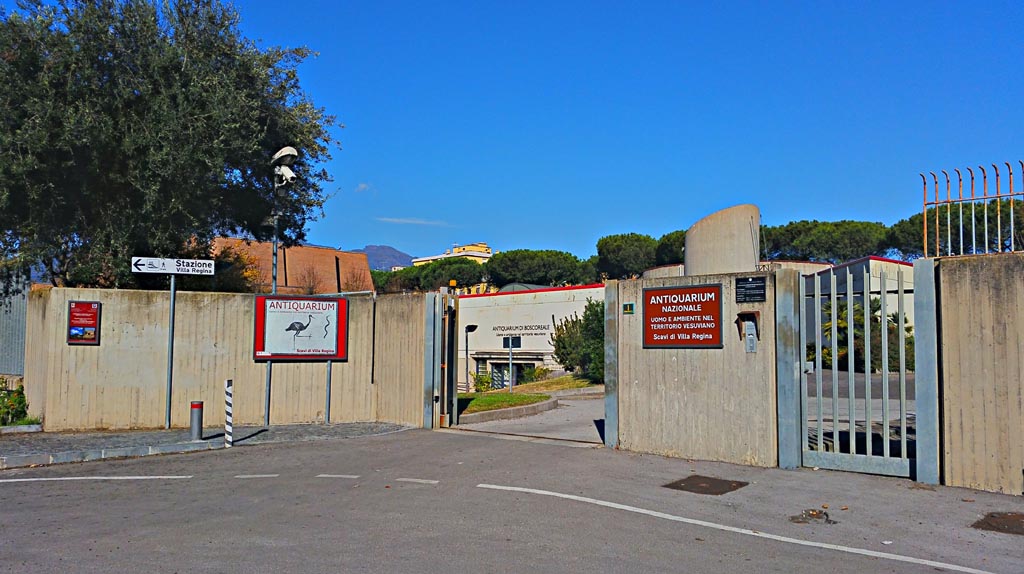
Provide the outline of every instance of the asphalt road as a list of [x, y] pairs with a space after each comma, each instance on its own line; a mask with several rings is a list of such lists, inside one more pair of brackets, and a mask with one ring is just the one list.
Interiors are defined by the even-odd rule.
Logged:
[[[787, 471], [687, 461], [594, 448], [568, 448], [457, 432], [408, 431], [389, 435], [342, 440], [250, 446], [224, 451], [88, 463], [0, 472], [0, 572], [354, 572], [365, 573], [432, 572], [458, 573], [735, 572], [851, 573], [956, 571], [950, 565], [1000, 573], [1021, 573], [1024, 543], [1020, 536], [979, 531], [968, 526], [989, 511], [1024, 511], [1022, 498], [946, 488], [920, 489], [905, 480], [809, 470]], [[661, 485], [694, 473], [750, 482], [740, 490], [718, 497], [668, 490]], [[829, 503], [834, 524], [794, 524], [788, 517]], [[188, 478], [11, 482], [31, 478], [186, 476]], [[859, 550], [885, 554], [865, 556]]]

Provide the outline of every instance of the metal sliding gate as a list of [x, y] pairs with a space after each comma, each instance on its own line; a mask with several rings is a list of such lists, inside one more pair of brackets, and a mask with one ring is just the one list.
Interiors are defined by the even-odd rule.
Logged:
[[879, 266], [898, 267], [887, 275], [885, 269], [872, 271], [872, 259], [861, 263], [803, 276], [800, 285], [800, 344], [806, 358], [801, 391], [802, 462], [804, 466], [887, 475], [910, 477], [916, 452], [916, 426], [913, 324], [913, 273], [901, 264], [886, 262]]

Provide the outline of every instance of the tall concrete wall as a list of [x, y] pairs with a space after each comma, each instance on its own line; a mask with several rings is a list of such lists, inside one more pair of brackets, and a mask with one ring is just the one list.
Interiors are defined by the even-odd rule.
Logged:
[[937, 281], [940, 332], [939, 349], [941, 368], [943, 436], [942, 440], [944, 484], [1017, 494], [1024, 494], [1024, 253], [943, 259], [938, 260]]
[[[78, 289], [35, 290], [29, 295], [25, 384], [31, 414], [43, 417], [46, 430], [141, 428], [155, 428], [164, 425], [169, 298], [168, 292]], [[265, 366], [252, 360], [254, 299], [252, 295], [178, 292], [176, 304], [174, 361], [171, 418], [172, 427], [189, 425], [189, 401], [200, 400], [206, 402], [206, 424], [223, 424], [223, 380], [234, 379], [234, 420], [236, 424], [262, 424]], [[378, 298], [378, 325], [374, 326], [374, 301], [368, 297], [351, 297], [349, 308], [349, 361], [332, 365], [331, 419], [335, 422], [385, 420], [417, 426], [422, 425], [422, 410], [394, 407], [409, 402], [422, 405], [423, 372], [403, 365], [423, 363], [422, 327], [424, 310], [422, 295]], [[325, 418], [326, 363], [274, 363], [270, 422], [280, 424], [321, 421]], [[103, 304], [100, 347], [77, 347], [65, 344], [68, 300], [99, 301]], [[374, 353], [374, 341], [396, 341], [401, 349]], [[381, 311], [403, 317], [401, 324], [380, 320]]]
[[685, 275], [690, 276], [757, 271], [759, 254], [760, 213], [756, 206], [747, 204], [736, 206], [716, 212], [698, 221], [687, 230], [685, 240], [684, 263]]
[[[775, 279], [767, 277], [766, 302], [737, 304], [735, 300], [736, 278], [765, 274], [746, 273], [653, 279], [618, 282], [614, 309], [606, 308], [606, 314], [615, 312], [618, 329], [611, 354], [617, 364], [609, 366], [617, 395], [617, 435], [619, 448], [664, 455], [769, 467], [778, 465], [778, 451], [775, 370]], [[644, 305], [643, 288], [722, 284], [722, 349], [693, 349], [643, 348]], [[747, 353], [734, 321], [741, 312], [760, 312], [760, 339], [755, 353]], [[623, 314], [623, 305], [634, 303], [634, 314]]]

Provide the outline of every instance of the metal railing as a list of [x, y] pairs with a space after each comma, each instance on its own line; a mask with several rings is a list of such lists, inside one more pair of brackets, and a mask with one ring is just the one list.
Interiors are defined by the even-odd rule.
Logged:
[[[1024, 222], [1019, 222], [1015, 204], [1018, 197], [1024, 200], [1024, 189], [1014, 191], [1012, 164], [1004, 161], [1008, 178], [1008, 190], [1004, 193], [1001, 187], [1001, 176], [998, 164], [991, 164], [995, 182], [995, 194], [989, 194], [988, 173], [984, 166], [977, 166], [981, 176], [981, 194], [977, 195], [975, 171], [970, 167], [966, 167], [970, 180], [969, 196], [964, 197], [964, 178], [959, 168], [954, 169], [958, 186], [957, 196], [953, 196], [950, 174], [945, 170], [939, 171], [944, 175], [946, 186], [946, 199], [940, 198], [940, 182], [935, 172], [929, 172], [933, 181], [934, 199], [929, 201], [929, 182], [924, 173], [919, 174], [923, 183], [923, 256], [929, 257], [929, 220], [934, 219], [934, 256], [942, 256], [944, 251], [946, 256], [986, 253], [1014, 252], [1021, 243], [1016, 236], [1024, 231]], [[965, 238], [965, 230], [969, 226], [970, 236]], [[1024, 173], [1024, 161], [1020, 161], [1021, 172]], [[945, 205], [945, 221], [941, 216]], [[1009, 214], [1004, 222], [1004, 211]], [[969, 214], [965, 213], [965, 208], [969, 208]]]

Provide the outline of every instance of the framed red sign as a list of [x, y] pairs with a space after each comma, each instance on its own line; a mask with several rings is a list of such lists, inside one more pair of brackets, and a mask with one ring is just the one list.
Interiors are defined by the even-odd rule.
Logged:
[[73, 345], [96, 346], [100, 345], [102, 303], [93, 301], [69, 301], [66, 344]]
[[348, 302], [345, 298], [327, 297], [299, 297], [268, 295], [257, 295], [255, 303], [254, 361], [347, 361]]
[[722, 301], [722, 284], [700, 285], [643, 289], [643, 348], [723, 348]]

